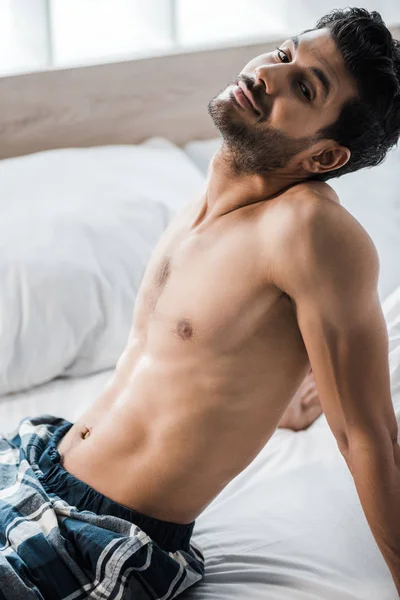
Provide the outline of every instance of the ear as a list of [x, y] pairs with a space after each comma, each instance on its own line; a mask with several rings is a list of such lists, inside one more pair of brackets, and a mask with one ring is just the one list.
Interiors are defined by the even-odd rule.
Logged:
[[314, 150], [311, 156], [306, 157], [301, 163], [301, 164], [305, 171], [312, 173], [324, 173], [329, 171], [338, 169], [347, 163], [351, 155], [349, 148], [336, 144], [316, 151]]

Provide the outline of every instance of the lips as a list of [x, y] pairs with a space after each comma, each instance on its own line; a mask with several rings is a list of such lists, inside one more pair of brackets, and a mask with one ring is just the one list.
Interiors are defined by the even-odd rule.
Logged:
[[234, 96], [242, 108], [249, 110], [258, 117], [262, 114], [254, 100], [253, 96], [243, 82], [237, 81], [233, 91]]

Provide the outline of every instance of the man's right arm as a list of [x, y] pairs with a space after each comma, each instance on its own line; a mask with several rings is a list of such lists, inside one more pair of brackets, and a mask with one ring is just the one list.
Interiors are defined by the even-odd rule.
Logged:
[[357, 221], [341, 207], [331, 203], [311, 202], [300, 207], [296, 214], [296, 220], [287, 224], [274, 267], [275, 284], [291, 297], [295, 304], [297, 320], [309, 358], [324, 414], [353, 477], [363, 510], [377, 544], [388, 566], [400, 596], [400, 447], [397, 442], [398, 427], [391, 397], [388, 357], [388, 334], [380, 303], [377, 289], [379, 262], [375, 246]]

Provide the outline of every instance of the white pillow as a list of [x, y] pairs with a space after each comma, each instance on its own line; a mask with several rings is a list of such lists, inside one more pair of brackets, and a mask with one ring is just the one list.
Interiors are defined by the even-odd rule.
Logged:
[[[381, 301], [389, 295], [400, 283], [400, 262], [398, 258], [400, 251], [400, 200], [398, 192], [400, 188], [400, 148], [390, 151], [384, 163], [371, 169], [364, 169], [358, 172], [346, 175], [337, 179], [333, 179], [328, 182], [338, 194], [343, 205], [361, 224], [367, 231], [375, 243], [380, 259], [380, 269], [379, 292]], [[209, 140], [190, 142], [184, 146], [184, 150], [202, 172], [206, 175], [210, 160], [218, 148], [221, 142], [221, 138], [217, 137]]]
[[207, 140], [188, 142], [183, 148], [186, 153], [204, 175], [207, 175], [208, 167], [211, 159], [218, 149], [222, 141], [221, 136]]
[[51, 380], [58, 375], [82, 376], [115, 366], [127, 340], [131, 324], [135, 298], [144, 270], [153, 248], [173, 215], [187, 203], [203, 184], [203, 177], [188, 159], [184, 152], [166, 140], [152, 139], [141, 145], [54, 150], [0, 161], [0, 316], [0, 395], [20, 390]]

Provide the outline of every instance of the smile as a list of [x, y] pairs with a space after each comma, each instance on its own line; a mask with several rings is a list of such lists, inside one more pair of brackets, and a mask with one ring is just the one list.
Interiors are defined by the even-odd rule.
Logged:
[[260, 116], [259, 112], [255, 109], [250, 101], [246, 96], [241, 88], [237, 85], [236, 84], [232, 92], [235, 99], [242, 109], [247, 110], [251, 112], [258, 117]]

